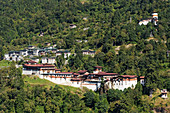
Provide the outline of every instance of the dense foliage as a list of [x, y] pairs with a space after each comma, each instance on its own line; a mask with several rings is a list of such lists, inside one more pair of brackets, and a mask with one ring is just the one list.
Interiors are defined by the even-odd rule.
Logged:
[[[104, 67], [103, 71], [112, 72], [116, 72], [120, 74], [133, 74], [146, 77], [146, 85], [142, 93], [149, 94], [150, 91], [159, 88], [165, 88], [170, 90], [170, 75], [167, 73], [170, 66], [168, 57], [166, 52], [170, 49], [170, 38], [169, 21], [170, 13], [169, 2], [166, 0], [80, 0], [25, 0], [0, 0], [0, 60], [2, 60], [5, 53], [11, 50], [17, 50], [22, 49], [29, 45], [35, 45], [38, 47], [45, 47], [44, 42], [49, 42], [58, 46], [56, 48], [69, 49], [77, 54], [72, 56], [68, 59], [64, 59], [63, 56], [57, 57], [57, 67], [69, 71], [76, 71], [80, 69], [85, 69], [91, 72], [94, 70], [94, 66], [99, 65]], [[141, 102], [141, 90], [140, 86], [134, 90], [128, 89], [123, 92], [114, 90], [109, 90], [106, 95], [99, 95], [89, 91], [82, 100], [78, 95], [63, 91], [59, 86], [54, 87], [49, 90], [41, 87], [28, 87], [24, 90], [24, 83], [21, 74], [21, 70], [9, 66], [9, 69], [1, 70], [0, 83], [0, 110], [6, 112], [38, 112], [37, 110], [48, 112], [48, 111], [73, 112], [80, 111], [85, 112], [89, 111], [100, 112], [126, 112], [148, 112], [153, 106], [146, 102]], [[150, 23], [146, 26], [138, 24], [141, 19], [150, 18], [153, 12], [158, 12], [159, 19], [157, 27]], [[84, 56], [80, 53], [82, 49], [92, 49], [96, 50], [96, 54], [94, 57], [88, 56]], [[70, 28], [70, 24], [77, 25], [74, 29]], [[43, 32], [44, 36], [40, 37], [39, 34]], [[65, 60], [68, 60], [68, 64], [65, 66]], [[120, 49], [116, 51], [116, 47], [120, 47]], [[83, 42], [78, 42], [77, 40], [81, 40]]]
[[[154, 0], [138, 0], [136, 1], [132, 0], [126, 1], [128, 0], [91, 0], [83, 2], [83, 3], [78, 0], [52, 0], [48, 1], [44, 0], [39, 1], [35, 0], [29, 1], [30, 0], [25, 1], [21, 0], [10, 1], [2, 0], [0, 3], [1, 10], [0, 17], [0, 45], [3, 47], [5, 44], [7, 50], [11, 50], [15, 46], [34, 44], [36, 42], [43, 42], [48, 41], [53, 43], [57, 43], [58, 48], [74, 48], [75, 42], [76, 39], [83, 40], [88, 40], [88, 43], [82, 44], [81, 47], [96, 49], [101, 47], [104, 45], [108, 46], [125, 44], [132, 43], [138, 43], [142, 39], [147, 39], [152, 31], [153, 36], [159, 40], [170, 42], [168, 39], [169, 35], [168, 17], [170, 16], [168, 5], [169, 5], [168, 1]], [[158, 26], [153, 26], [151, 23], [147, 26], [139, 26], [138, 24], [139, 20], [144, 19], [150, 17], [153, 12], [158, 12], [159, 18]], [[44, 38], [37, 37], [40, 32], [44, 32], [45, 36]], [[69, 27], [70, 24], [74, 24], [78, 27], [72, 30]], [[83, 28], [88, 28], [90, 29], [83, 30]], [[6, 45], [11, 44], [8, 46]]]

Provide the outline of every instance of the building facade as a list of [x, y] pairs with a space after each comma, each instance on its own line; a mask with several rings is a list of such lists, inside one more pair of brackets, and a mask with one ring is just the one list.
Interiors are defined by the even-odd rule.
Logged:
[[102, 71], [102, 67], [101, 66], [97, 66], [95, 67], [96, 69], [92, 72], [94, 73], [88, 73], [87, 70], [81, 70], [76, 73], [70, 72], [61, 72], [61, 70], [60, 69], [56, 69], [54, 65], [46, 64], [38, 64], [32, 61], [30, 63], [30, 61], [23, 65], [23, 74], [28, 75], [37, 75], [42, 79], [46, 79], [54, 83], [59, 84], [71, 86], [76, 87], [82, 88], [80, 87], [86, 87], [96, 92], [101, 86], [103, 80], [105, 84], [109, 89], [116, 89], [123, 90], [126, 88], [131, 87], [129, 88], [134, 88], [137, 83], [137, 76], [133, 75], [120, 75], [116, 73], [107, 73]]

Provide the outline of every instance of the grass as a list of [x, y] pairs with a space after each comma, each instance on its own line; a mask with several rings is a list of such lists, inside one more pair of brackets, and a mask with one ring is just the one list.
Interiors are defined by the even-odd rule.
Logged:
[[39, 77], [35, 76], [29, 76], [23, 75], [24, 81], [26, 86], [29, 85], [34, 86], [38, 85], [42, 87], [44, 87], [48, 89], [52, 88], [50, 87], [55, 87], [57, 85], [61, 87], [68, 92], [70, 92], [76, 94], [77, 94], [82, 97], [85, 92], [89, 90], [86, 88], [84, 88], [82, 89], [70, 86], [63, 85], [57, 84], [56, 84], [45, 79], [40, 79]]
[[80, 0], [80, 1], [83, 5], [86, 1], [88, 4], [89, 0]]
[[6, 60], [2, 60], [1, 62], [0, 60], [0, 68], [9, 66], [11, 63], [11, 62]]
[[34, 86], [38, 85], [43, 86], [47, 88], [50, 88], [52, 86], [53, 88], [56, 84], [53, 83], [47, 80], [41, 79], [35, 76], [28, 76], [24, 75], [24, 80], [25, 84], [31, 84], [29, 85]]

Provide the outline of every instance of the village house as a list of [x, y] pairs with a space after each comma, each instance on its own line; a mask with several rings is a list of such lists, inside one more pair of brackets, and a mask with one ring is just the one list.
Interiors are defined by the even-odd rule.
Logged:
[[76, 25], [72, 24], [70, 24], [69, 27], [70, 28], [72, 29], [78, 27]]
[[57, 61], [55, 61], [55, 57], [51, 57], [47, 58], [48, 57], [43, 57], [42, 60], [42, 64], [53, 64]]
[[31, 45], [30, 45], [29, 44], [28, 49], [34, 49], [36, 47]]
[[45, 43], [46, 46], [50, 46], [52, 44], [48, 42]]
[[82, 54], [85, 55], [89, 55], [93, 57], [94, 57], [95, 53], [95, 51], [87, 50], [82, 50]]
[[15, 61], [16, 62], [21, 60], [22, 59], [24, 58], [21, 56], [19, 51], [10, 51], [9, 53], [4, 55], [4, 59], [10, 61]]
[[28, 52], [25, 48], [24, 50], [20, 50], [20, 55], [24, 57], [27, 56], [28, 56]]
[[140, 82], [144, 87], [145, 83], [145, 77], [144, 76], [140, 76]]
[[28, 56], [33, 56], [34, 54], [33, 55], [33, 50], [28, 50]]
[[39, 49], [33, 49], [33, 54], [34, 56], [38, 56], [39, 55], [38, 52], [39, 54]]
[[44, 49], [40, 49], [38, 53], [38, 56], [42, 56], [46, 55], [46, 51]]
[[85, 20], [89, 19], [87, 17], [83, 17], [83, 20], [87, 21]]
[[148, 24], [148, 23], [152, 21], [152, 19], [146, 19], [141, 21], [140, 20], [139, 25], [143, 25], [141, 24], [146, 25]]
[[163, 89], [162, 91], [161, 89], [161, 98], [165, 98], [164, 99], [168, 98], [167, 93], [167, 89]]
[[44, 33], [42, 32], [41, 31], [39, 35], [40, 37], [44, 36]]
[[4, 60], [8, 60], [9, 62], [10, 58], [9, 54], [4, 54]]
[[67, 50], [62, 50], [64, 51], [56, 51], [56, 56], [62, 55], [63, 53], [64, 57], [64, 58], [68, 58], [71, 54], [71, 52]]
[[89, 27], [85, 28], [83, 28], [84, 31], [89, 29]]
[[140, 21], [139, 24], [140, 25], [146, 25], [150, 22], [153, 22], [155, 26], [156, 24], [157, 26], [158, 18], [158, 13], [152, 13], [152, 18], [145, 19]]

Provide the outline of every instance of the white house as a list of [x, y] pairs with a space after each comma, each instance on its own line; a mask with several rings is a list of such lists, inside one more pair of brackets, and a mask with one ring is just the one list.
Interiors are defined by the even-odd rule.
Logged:
[[76, 25], [72, 24], [71, 23], [69, 27], [72, 29], [78, 27]]
[[82, 54], [85, 55], [89, 55], [93, 57], [94, 57], [95, 53], [95, 51], [87, 50], [82, 50]]
[[71, 52], [67, 50], [63, 50], [65, 51], [56, 51], [56, 56], [58, 56], [64, 54], [64, 58], [68, 58], [71, 54]]
[[55, 61], [55, 57], [49, 57], [51, 58], [43, 57], [42, 59], [42, 63], [45, 64], [53, 64], [57, 61]]
[[10, 59], [10, 58], [9, 54], [5, 54], [4, 57], [4, 59], [9, 61]]
[[145, 19], [147, 20], [143, 20], [139, 22], [139, 25], [143, 25], [141, 24], [146, 25], [148, 24], [148, 23], [152, 21], [152, 19]]
[[20, 55], [24, 57], [27, 56], [28, 56], [28, 51], [26, 50], [20, 50]]
[[161, 89], [161, 98], [165, 98], [164, 99], [168, 98], [167, 93], [167, 89], [163, 89], [162, 91]]
[[140, 82], [144, 87], [145, 83], [145, 77], [144, 76], [140, 76]]

